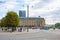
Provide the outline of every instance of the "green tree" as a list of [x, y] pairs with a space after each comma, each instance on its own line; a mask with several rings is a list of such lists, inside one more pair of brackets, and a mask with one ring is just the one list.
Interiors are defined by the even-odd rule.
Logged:
[[1, 28], [1, 24], [0, 22], [0, 26]]
[[60, 29], [60, 23], [57, 23], [56, 22], [55, 27]]
[[17, 13], [12, 11], [11, 11], [9, 12], [8, 12], [5, 18], [6, 18], [6, 23], [7, 27], [17, 28], [15, 27], [17, 27], [19, 23], [19, 19]]
[[0, 28], [1, 26], [1, 19], [0, 21]]
[[1, 23], [0, 22], [1, 27], [5, 27], [6, 26], [6, 22], [5, 18], [2, 18]]

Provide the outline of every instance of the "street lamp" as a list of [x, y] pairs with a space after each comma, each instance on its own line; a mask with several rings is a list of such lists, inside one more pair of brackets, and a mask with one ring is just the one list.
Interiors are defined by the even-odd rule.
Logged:
[[[29, 5], [27, 5], [27, 25], [28, 27], [29, 15]], [[27, 33], [29, 31], [27, 26]], [[24, 5], [23, 6], [24, 8]]]
[[[29, 5], [27, 5], [27, 25], [29, 25], [28, 20], [29, 22]], [[27, 32], [29, 32], [28, 26], [27, 28]]]
[[29, 18], [29, 5], [27, 5], [27, 18]]
[[[29, 5], [27, 5], [27, 25], [28, 27], [29, 26], [29, 22], [28, 24], [29, 18]], [[28, 32], [29, 31], [28, 28], [27, 26], [27, 31]], [[24, 8], [24, 5], [23, 6]], [[33, 6], [32, 5], [32, 7], [33, 7]]]

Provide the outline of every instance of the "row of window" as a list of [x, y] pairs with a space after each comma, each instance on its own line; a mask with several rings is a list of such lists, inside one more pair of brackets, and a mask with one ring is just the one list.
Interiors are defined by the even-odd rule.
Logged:
[[41, 21], [39, 21], [33, 20], [35, 21], [31, 20], [26, 20], [28, 21], [24, 20], [20, 20], [20, 25], [35, 25], [35, 26], [39, 24], [40, 25], [41, 25]]

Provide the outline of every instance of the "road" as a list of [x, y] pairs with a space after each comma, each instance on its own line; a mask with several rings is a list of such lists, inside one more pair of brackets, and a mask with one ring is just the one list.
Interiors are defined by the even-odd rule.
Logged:
[[20, 34], [8, 35], [0, 35], [0, 40], [60, 40], [60, 34], [56, 34], [52, 32], [43, 31], [39, 31], [39, 32], [30, 33]]

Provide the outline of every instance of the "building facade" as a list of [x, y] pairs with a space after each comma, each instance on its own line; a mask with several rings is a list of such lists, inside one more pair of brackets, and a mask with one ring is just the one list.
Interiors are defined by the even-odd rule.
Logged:
[[[20, 10], [19, 13], [19, 26], [24, 27], [45, 27], [45, 19], [40, 17], [41, 16], [37, 17], [29, 17], [27, 16], [26, 18], [26, 11]], [[27, 15], [28, 15], [28, 14], [27, 13]]]
[[45, 27], [45, 19], [43, 18], [29, 18], [25, 17], [27, 18], [18, 18], [20, 19], [19, 26], [24, 26], [35, 27]]
[[19, 13], [19, 17], [26, 17], [26, 11], [24, 10], [20, 10]]

